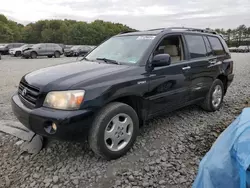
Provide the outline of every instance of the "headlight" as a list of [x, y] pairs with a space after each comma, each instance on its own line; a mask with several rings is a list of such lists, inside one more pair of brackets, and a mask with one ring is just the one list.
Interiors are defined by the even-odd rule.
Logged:
[[52, 108], [56, 109], [67, 110], [74, 110], [79, 109], [81, 104], [84, 100], [84, 96], [85, 92], [84, 90], [74, 90], [70, 91], [57, 91], [49, 92], [46, 97], [44, 102], [43, 106]]

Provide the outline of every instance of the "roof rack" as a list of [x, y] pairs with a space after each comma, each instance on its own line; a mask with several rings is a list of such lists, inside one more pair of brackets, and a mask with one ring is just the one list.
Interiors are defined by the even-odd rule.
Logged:
[[127, 31], [123, 31], [118, 34], [123, 34], [132, 32], [136, 32], [134, 31], [131, 30]]
[[170, 27], [168, 28], [161, 28], [146, 30], [148, 31], [163, 30], [161, 31], [170, 30], [183, 30], [187, 31], [200, 32], [207, 33], [216, 34], [218, 33], [212, 30], [204, 29], [191, 28], [181, 27]]
[[165, 30], [167, 28], [157, 28], [148, 30], [146, 31], [154, 31], [161, 30]]
[[191, 28], [181, 27], [169, 27], [171, 28], [166, 28], [166, 30], [184, 30], [188, 31], [201, 32], [206, 33], [217, 34], [217, 32], [212, 30], [204, 29]]

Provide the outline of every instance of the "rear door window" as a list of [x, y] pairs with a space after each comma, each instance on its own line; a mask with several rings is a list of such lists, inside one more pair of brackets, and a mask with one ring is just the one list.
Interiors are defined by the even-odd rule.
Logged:
[[215, 55], [224, 55], [225, 53], [224, 49], [220, 41], [217, 37], [213, 37], [209, 36], [208, 39], [209, 40]]
[[213, 51], [211, 46], [207, 38], [208, 37], [203, 37], [207, 51], [207, 54], [205, 55], [209, 56], [213, 56]]
[[205, 57], [207, 53], [204, 41], [202, 37], [203, 36], [197, 35], [185, 35], [185, 37], [187, 44], [189, 50], [190, 56], [191, 59]]

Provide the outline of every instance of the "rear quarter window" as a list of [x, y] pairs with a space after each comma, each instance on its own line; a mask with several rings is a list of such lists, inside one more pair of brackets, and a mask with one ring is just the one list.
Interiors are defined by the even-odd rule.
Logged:
[[191, 59], [203, 57], [205, 57], [207, 53], [204, 41], [202, 37], [203, 36], [197, 35], [185, 35], [186, 42], [188, 47]]
[[215, 37], [213, 37], [209, 36], [208, 39], [209, 40], [212, 47], [213, 51], [215, 55], [224, 55], [225, 53], [224, 49], [221, 42], [220, 42], [219, 38]]
[[211, 46], [207, 38], [208, 37], [203, 36], [205, 37], [203, 37], [207, 51], [207, 56], [213, 56], [213, 51]]

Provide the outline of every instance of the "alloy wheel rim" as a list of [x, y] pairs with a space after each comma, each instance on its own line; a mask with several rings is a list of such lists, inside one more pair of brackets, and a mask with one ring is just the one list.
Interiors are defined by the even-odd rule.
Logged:
[[122, 113], [120, 113], [113, 117], [107, 125], [105, 129], [104, 137], [104, 141], [107, 148], [112, 151], [119, 151], [125, 148], [128, 144], [132, 137], [134, 127], [133, 126], [133, 122], [131, 118], [131, 117], [126, 114]]
[[216, 85], [214, 91], [212, 95], [212, 103], [215, 108], [216, 108], [221, 104], [222, 98], [222, 87], [220, 85]]

